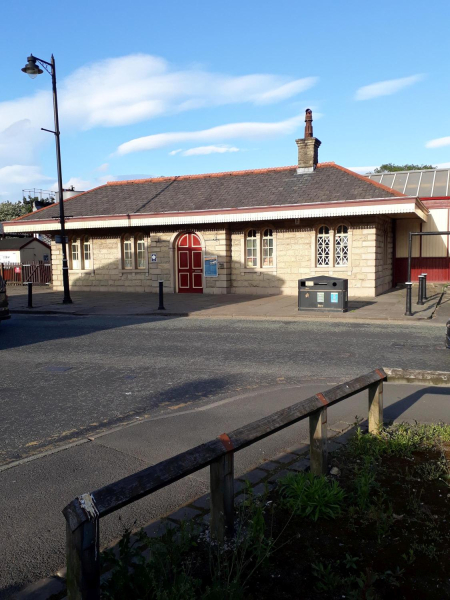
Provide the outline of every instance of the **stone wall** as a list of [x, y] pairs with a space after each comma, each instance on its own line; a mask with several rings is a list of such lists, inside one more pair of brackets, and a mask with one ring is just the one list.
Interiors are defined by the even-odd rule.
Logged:
[[[89, 270], [69, 270], [70, 285], [73, 290], [88, 291], [158, 292], [159, 280], [163, 281], [165, 291], [174, 293], [176, 285], [175, 258], [175, 246], [179, 231], [167, 230], [153, 232], [145, 234], [146, 250], [146, 267], [142, 269], [123, 269], [121, 254], [121, 236], [119, 232], [112, 232], [101, 234], [90, 234], [92, 266]], [[217, 256], [220, 266], [217, 277], [204, 279], [204, 293], [226, 293], [230, 291], [230, 280], [231, 274], [230, 263], [231, 257], [229, 232], [224, 229], [212, 231], [196, 229], [203, 242], [204, 255]], [[62, 289], [62, 257], [61, 246], [52, 241], [52, 252], [53, 289], [58, 290]], [[156, 262], [151, 261], [152, 254], [156, 255]]]
[[[219, 266], [217, 278], [204, 277], [204, 293], [218, 294], [227, 293], [241, 293], [258, 295], [283, 294], [297, 295], [299, 278], [321, 275], [349, 278], [349, 296], [372, 297], [392, 287], [393, 228], [391, 218], [371, 217], [341, 219], [307, 220], [296, 226], [293, 221], [278, 221], [274, 224], [254, 223], [244, 227], [240, 223], [227, 228], [194, 228], [202, 241], [204, 255], [217, 256]], [[146, 268], [135, 270], [123, 269], [121, 259], [121, 231], [94, 232], [91, 236], [92, 268], [85, 271], [69, 271], [72, 290], [158, 292], [158, 281], [163, 280], [165, 292], [176, 292], [176, 242], [180, 231], [162, 227], [159, 231], [146, 232]], [[316, 267], [316, 230], [321, 225], [327, 225], [333, 232], [339, 224], [346, 224], [349, 229], [349, 243], [350, 247], [349, 264], [343, 267]], [[245, 268], [245, 233], [251, 227], [260, 232], [269, 227], [273, 230], [275, 249], [275, 265], [269, 268]], [[52, 258], [54, 289], [62, 289], [61, 246], [52, 242]], [[156, 255], [156, 262], [151, 261], [151, 254]], [[388, 246], [385, 253], [385, 242]]]
[[[323, 219], [319, 221], [308, 221], [308, 226], [295, 226], [288, 222], [271, 225], [276, 245], [276, 266], [272, 269], [245, 269], [244, 243], [246, 231], [251, 228], [261, 231], [269, 225], [256, 223], [232, 231], [232, 293], [242, 293], [268, 295], [273, 294], [297, 294], [299, 278], [325, 275], [349, 279], [349, 292], [350, 296], [371, 297], [390, 289], [392, 282], [392, 256], [393, 244], [392, 223], [390, 219], [379, 217], [364, 217], [344, 219]], [[326, 225], [334, 232], [339, 224], [346, 224], [349, 229], [349, 265], [342, 267], [331, 266], [323, 267], [316, 267], [316, 231], [322, 225]], [[384, 263], [384, 236], [385, 226], [388, 233], [387, 238], [388, 242], [387, 261]]]

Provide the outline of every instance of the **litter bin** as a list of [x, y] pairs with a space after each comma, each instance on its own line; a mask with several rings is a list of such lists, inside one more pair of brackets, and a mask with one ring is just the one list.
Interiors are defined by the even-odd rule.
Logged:
[[298, 310], [317, 310], [347, 312], [348, 308], [348, 279], [336, 278], [325, 276], [319, 276], [305, 279], [298, 280]]

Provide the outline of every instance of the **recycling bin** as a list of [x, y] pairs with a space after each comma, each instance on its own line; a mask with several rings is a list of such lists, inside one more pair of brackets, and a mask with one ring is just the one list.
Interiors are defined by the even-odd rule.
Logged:
[[315, 310], [344, 312], [348, 311], [348, 279], [325, 276], [318, 276], [299, 280], [298, 283], [298, 310]]

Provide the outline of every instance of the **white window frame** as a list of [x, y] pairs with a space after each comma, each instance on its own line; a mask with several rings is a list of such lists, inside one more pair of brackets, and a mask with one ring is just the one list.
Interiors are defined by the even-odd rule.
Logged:
[[[277, 251], [276, 230], [270, 223], [261, 227], [248, 227], [243, 233], [241, 249], [241, 273], [250, 272], [272, 272], [272, 273], [276, 272]], [[273, 255], [272, 253], [273, 263], [271, 266], [264, 266], [263, 246], [264, 234], [268, 230], [272, 230], [273, 248]], [[247, 266], [247, 239], [256, 239], [256, 266]], [[256, 231], [256, 238], [247, 238], [250, 231]]]
[[[261, 241], [261, 264], [263, 269], [274, 268], [275, 252], [275, 242], [272, 228], [268, 227], [263, 229]], [[269, 251], [267, 258], [271, 260], [271, 264], [265, 265], [265, 250]], [[265, 248], [265, 242], [267, 239], [267, 245]], [[271, 254], [269, 253], [271, 249]]]
[[[350, 223], [344, 220], [330, 222], [321, 222], [311, 230], [311, 273], [323, 273], [327, 272], [331, 274], [334, 272], [343, 272], [352, 273], [352, 242], [353, 232]], [[336, 264], [336, 237], [339, 226], [347, 227], [348, 243], [348, 264], [340, 266]], [[329, 231], [330, 249], [329, 265], [318, 265], [318, 242], [319, 232], [321, 227], [327, 227]]]
[[[147, 247], [145, 238], [145, 234], [139, 233], [135, 235], [135, 268], [140, 271], [147, 269]], [[143, 261], [141, 265], [140, 264], [139, 254], [140, 252], [144, 253], [142, 257]], [[140, 251], [139, 245], [142, 244], [142, 248]]]
[[[84, 236], [75, 236], [69, 239], [68, 249], [69, 253], [69, 270], [74, 272], [89, 271], [93, 271], [93, 245], [91, 236], [86, 235]], [[89, 244], [89, 259], [86, 261], [85, 244]], [[77, 248], [78, 260], [74, 260], [73, 255], [73, 250], [74, 246]]]
[[[316, 268], [329, 268], [333, 266], [334, 258], [333, 254], [334, 242], [334, 236], [331, 235], [331, 228], [327, 225], [323, 224], [317, 228], [315, 249], [316, 261]], [[327, 240], [328, 250], [328, 256], [326, 256], [325, 249], [326, 244], [325, 240]], [[325, 263], [320, 264], [320, 259], [329, 261], [325, 265]], [[319, 256], [320, 247], [322, 247], [323, 253], [322, 257]], [[327, 233], [321, 233], [321, 230], [327, 228]]]
[[[246, 231], [245, 240], [245, 269], [254, 269], [260, 267], [259, 254], [259, 234], [258, 230], [253, 228]], [[249, 265], [248, 262], [249, 255], [248, 254], [249, 249], [253, 252], [251, 258], [254, 263]], [[251, 247], [249, 248], [249, 242], [251, 242]]]
[[[122, 257], [121, 255], [122, 263], [122, 270], [127, 271], [135, 270], [134, 263], [135, 263], [134, 240], [133, 236], [130, 234], [124, 234], [122, 237]], [[128, 251], [126, 249], [126, 245], [129, 246], [129, 259], [126, 255]], [[128, 261], [129, 262], [129, 266], [125, 263]]]
[[82, 262], [84, 270], [92, 270], [92, 239], [88, 236], [84, 236], [82, 240]]
[[[74, 237], [70, 239], [70, 270], [77, 271], [82, 270], [81, 266], [82, 266], [81, 242], [81, 240], [79, 237]], [[74, 260], [73, 250], [76, 246], [78, 259]]]
[[[348, 267], [349, 261], [350, 247], [349, 240], [349, 228], [345, 223], [340, 223], [335, 227], [334, 244], [334, 266], [337, 268], [344, 267]], [[338, 264], [338, 260], [342, 259], [343, 255], [344, 254], [342, 250], [344, 246], [341, 241], [340, 246], [341, 251], [342, 252], [338, 253], [338, 240], [346, 237], [346, 246], [347, 250], [345, 263]], [[347, 230], [343, 232], [338, 232], [340, 228], [344, 228]]]
[[[127, 232], [120, 236], [119, 245], [119, 269], [121, 273], [137, 273], [148, 272], [149, 265], [148, 258], [148, 253], [149, 243], [148, 234], [141, 232], [135, 232], [131, 233]], [[138, 262], [139, 258], [138, 246], [141, 242], [143, 244], [144, 262], [140, 267]], [[130, 261], [129, 259], [130, 266], [126, 266], [125, 261], [125, 244], [130, 245]]]

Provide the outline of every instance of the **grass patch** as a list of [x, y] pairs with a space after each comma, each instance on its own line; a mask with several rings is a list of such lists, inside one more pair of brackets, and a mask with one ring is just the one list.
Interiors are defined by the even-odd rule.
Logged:
[[332, 600], [339, 598], [354, 600], [450, 599], [450, 471], [450, 425], [402, 424], [384, 428], [376, 435], [364, 434], [358, 426], [355, 435], [341, 451], [333, 455], [332, 463], [338, 470], [338, 477], [314, 477], [309, 473], [293, 473], [280, 480], [276, 488], [256, 499], [248, 486], [245, 500], [236, 512], [236, 536], [221, 548], [212, 541], [208, 532], [189, 524], [156, 540], [147, 538], [143, 533], [133, 536], [127, 531], [120, 544], [120, 554], [104, 553], [104, 560], [112, 570], [112, 577], [102, 585], [102, 597], [108, 600], [154, 599], [159, 600], [295, 600]]

